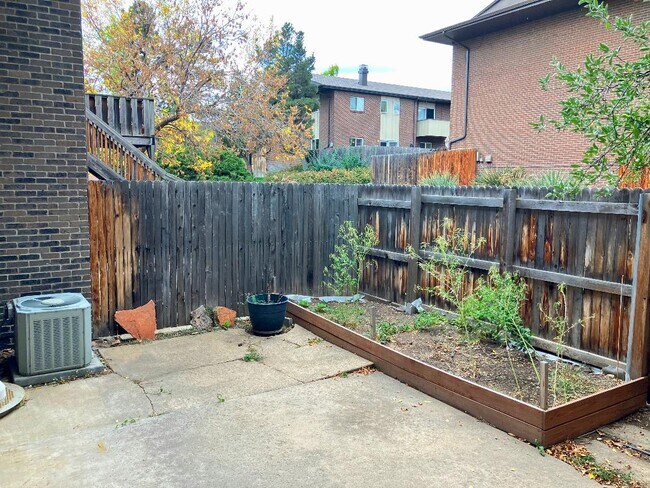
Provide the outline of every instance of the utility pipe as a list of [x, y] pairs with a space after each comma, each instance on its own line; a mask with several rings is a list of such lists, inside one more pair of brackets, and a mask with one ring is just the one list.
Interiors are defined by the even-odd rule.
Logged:
[[449, 37], [445, 31], [443, 35], [453, 43], [457, 44], [464, 48], [466, 53], [465, 66], [465, 85], [464, 108], [464, 123], [462, 136], [457, 137], [453, 139], [448, 140], [446, 144], [447, 149], [451, 149], [452, 145], [465, 139], [467, 135], [468, 123], [468, 112], [469, 92], [470, 60], [470, 48], [466, 45]]

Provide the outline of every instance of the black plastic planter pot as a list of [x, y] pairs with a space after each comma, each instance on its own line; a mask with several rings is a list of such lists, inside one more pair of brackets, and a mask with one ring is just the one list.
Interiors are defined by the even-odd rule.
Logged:
[[279, 333], [283, 327], [287, 306], [288, 300], [286, 296], [278, 294], [270, 294], [270, 303], [268, 302], [269, 294], [258, 294], [248, 297], [247, 304], [253, 333], [259, 335], [271, 335]]

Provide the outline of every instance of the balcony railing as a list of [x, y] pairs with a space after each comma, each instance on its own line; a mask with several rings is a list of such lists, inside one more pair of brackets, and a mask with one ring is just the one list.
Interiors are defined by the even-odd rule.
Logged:
[[426, 119], [428, 120], [417, 121], [417, 131], [416, 136], [419, 137], [429, 136], [436, 137], [445, 137], [449, 136], [450, 126], [450, 122], [442, 120]]

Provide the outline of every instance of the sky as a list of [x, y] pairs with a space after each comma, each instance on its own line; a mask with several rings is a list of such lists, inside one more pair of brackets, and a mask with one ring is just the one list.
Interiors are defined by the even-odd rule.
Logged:
[[315, 71], [320, 73], [334, 63], [340, 67], [339, 76], [356, 78], [359, 64], [367, 64], [369, 68], [369, 81], [383, 82], [434, 89], [451, 90], [451, 47], [424, 41], [419, 36], [468, 19], [490, 4], [492, 0], [401, 0], [389, 2], [379, 2], [375, 0], [326, 0], [319, 2], [311, 2], [291, 0], [246, 0], [247, 9], [265, 25], [271, 20], [278, 27], [287, 22], [293, 23], [294, 29], [304, 31], [306, 49], [315, 55], [316, 62]]

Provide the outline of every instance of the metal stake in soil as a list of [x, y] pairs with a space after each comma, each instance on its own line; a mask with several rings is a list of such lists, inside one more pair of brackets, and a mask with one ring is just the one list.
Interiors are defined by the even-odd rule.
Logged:
[[540, 361], [540, 407], [544, 410], [548, 409], [548, 361]]
[[371, 329], [371, 338], [372, 340], [376, 340], [377, 338], [376, 323], [376, 309], [375, 305], [370, 307]]

